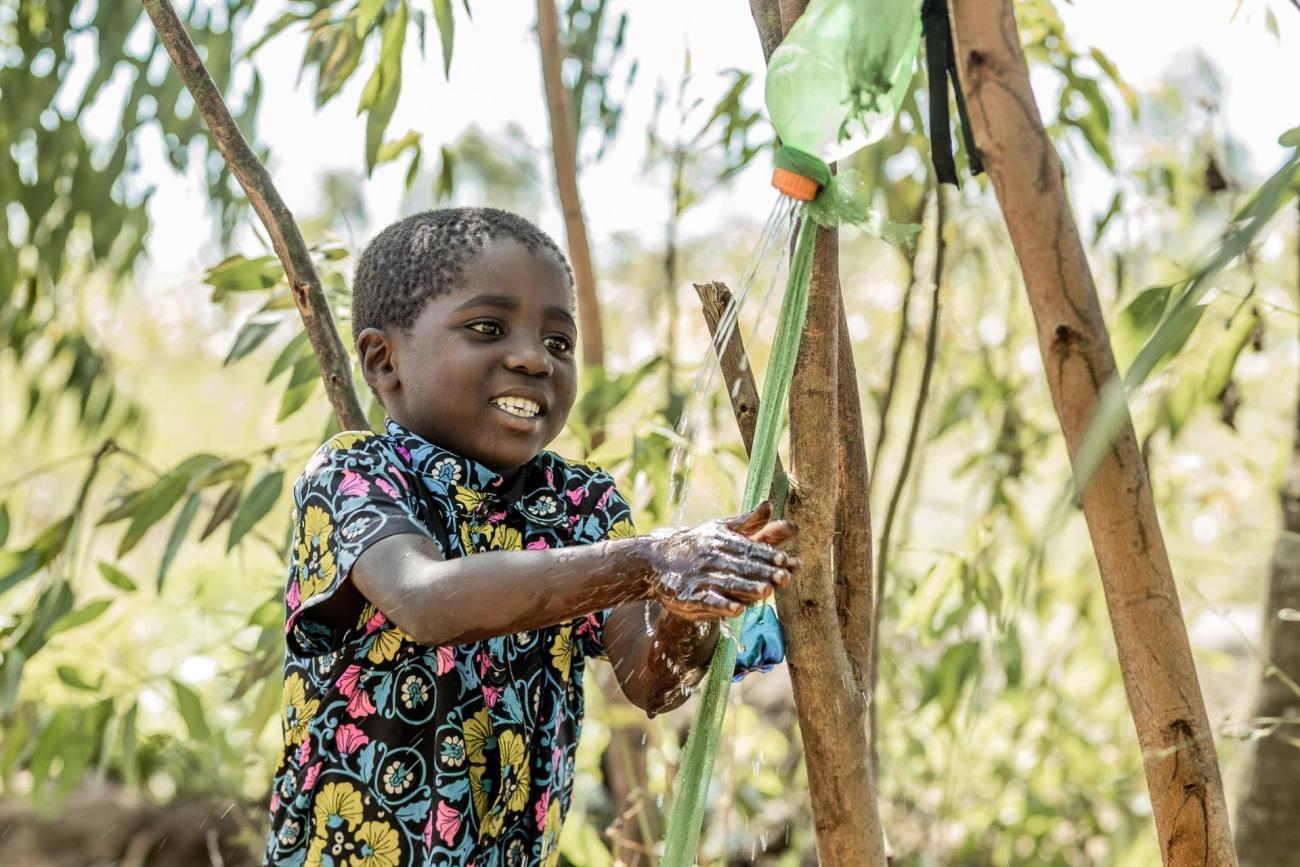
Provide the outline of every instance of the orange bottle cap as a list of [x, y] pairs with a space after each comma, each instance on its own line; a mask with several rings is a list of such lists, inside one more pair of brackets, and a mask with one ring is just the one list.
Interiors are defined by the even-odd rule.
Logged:
[[782, 168], [774, 168], [771, 184], [786, 196], [801, 201], [811, 201], [816, 198], [819, 187], [816, 181], [792, 171]]

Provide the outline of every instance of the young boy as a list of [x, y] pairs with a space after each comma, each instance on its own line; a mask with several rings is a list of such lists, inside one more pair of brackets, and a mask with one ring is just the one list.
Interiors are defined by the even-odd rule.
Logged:
[[517, 867], [558, 863], [558, 835], [572, 789], [575, 751], [583, 716], [582, 670], [588, 657], [608, 657], [629, 700], [652, 714], [680, 705], [712, 656], [721, 617], [734, 616], [788, 581], [800, 562], [777, 548], [795, 533], [789, 522], [771, 521], [767, 503], [745, 516], [654, 536], [636, 536], [627, 504], [606, 472], [542, 450], [560, 433], [576, 396], [572, 271], [555, 243], [527, 220], [495, 209], [447, 209], [417, 214], [386, 228], [363, 252], [354, 279], [353, 326], [362, 372], [388, 413], [385, 433], [343, 432], [318, 449], [295, 486], [294, 535], [286, 594], [286, 654], [282, 717], [285, 743], [274, 780], [266, 864], [341, 867]]

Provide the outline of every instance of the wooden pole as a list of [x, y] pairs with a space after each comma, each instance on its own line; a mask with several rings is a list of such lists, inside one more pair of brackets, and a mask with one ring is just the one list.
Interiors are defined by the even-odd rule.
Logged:
[[[1097, 558], [1124, 681], [1141, 748], [1162, 858], [1166, 865], [1236, 865], [1216, 753], [1147, 473], [1127, 411], [1110, 449], [1082, 492], [1082, 505]], [[977, 148], [996, 192], [1021, 269], [1038, 330], [1040, 348], [1055, 408], [1073, 459], [1104, 389], [1119, 378], [1092, 277], [1064, 188], [1061, 165], [1040, 120], [1010, 0], [949, 0], [959, 70]]]

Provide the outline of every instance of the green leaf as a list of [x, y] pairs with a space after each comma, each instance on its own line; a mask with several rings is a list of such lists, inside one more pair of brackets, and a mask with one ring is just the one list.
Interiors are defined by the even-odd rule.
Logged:
[[1300, 125], [1286, 131], [1279, 136], [1278, 143], [1285, 147], [1295, 147], [1300, 148]]
[[282, 422], [303, 407], [317, 387], [320, 381], [318, 377], [313, 377], [299, 384], [288, 387], [284, 393], [277, 416], [277, 422]]
[[30, 546], [1, 567], [9, 570], [0, 576], [0, 595], [23, 581], [47, 565], [62, 552], [67, 541], [72, 527], [73, 517], [69, 516], [48, 527]]
[[97, 565], [98, 569], [105, 580], [113, 586], [128, 592], [134, 591], [138, 588], [136, 582], [125, 573], [116, 567], [104, 561], [100, 561]]
[[251, 353], [267, 339], [278, 327], [280, 320], [276, 319], [271, 321], [261, 321], [251, 320], [245, 323], [239, 331], [231, 348], [223, 362], [223, 366], [228, 366]]
[[67, 665], [61, 665], [56, 668], [56, 673], [60, 680], [69, 686], [78, 689], [88, 691], [98, 691], [102, 682], [102, 677], [99, 684], [91, 684], [83, 679], [78, 669]]
[[192, 739], [201, 743], [209, 743], [212, 739], [212, 734], [205, 717], [201, 700], [198, 694], [188, 686], [173, 678], [172, 683], [176, 698], [177, 708], [186, 725], [189, 734]]
[[204, 541], [223, 523], [232, 517], [239, 502], [242, 490], [242, 478], [227, 487], [220, 497], [208, 522], [200, 534], [199, 541]]
[[176, 504], [187, 491], [190, 479], [181, 473], [172, 472], [164, 475], [146, 493], [132, 515], [132, 519], [127, 531], [119, 545], [117, 555], [119, 559], [133, 549], [152, 526], [164, 517]]
[[3, 661], [0, 665], [0, 716], [8, 717], [16, 705], [23, 670], [28, 657], [20, 648], [15, 647], [5, 651]]
[[261, 291], [271, 287], [278, 282], [283, 273], [278, 260], [272, 255], [265, 255], [250, 259], [240, 254], [234, 254], [206, 271], [203, 282], [213, 287], [213, 301], [220, 301], [226, 293], [235, 292]]
[[110, 599], [102, 599], [92, 601], [73, 611], [69, 612], [58, 619], [51, 625], [46, 635], [47, 639], [59, 633], [80, 627], [94, 621], [104, 614], [111, 606], [114, 600]]
[[1216, 399], [1227, 387], [1240, 354], [1248, 343], [1260, 320], [1259, 311], [1252, 306], [1249, 310], [1240, 310], [1228, 324], [1226, 331], [1217, 343], [1211, 355], [1203, 383], [1203, 393], [1206, 399]]
[[252, 467], [247, 460], [239, 459], [220, 461], [209, 469], [195, 476], [190, 486], [190, 491], [197, 491], [212, 487], [227, 481], [243, 481]]
[[0, 548], [7, 542], [11, 524], [11, 522], [7, 504], [0, 503]]
[[1123, 309], [1113, 330], [1111, 340], [1117, 363], [1121, 370], [1126, 369], [1142, 346], [1163, 318], [1172, 286], [1153, 286], [1143, 290]]
[[284, 12], [267, 27], [258, 38], [246, 51], [246, 56], [250, 57], [271, 39], [293, 23], [305, 20], [310, 16], [292, 12]]
[[190, 497], [179, 514], [173, 527], [161, 561], [156, 581], [156, 591], [161, 593], [166, 575], [193, 520], [201, 503], [202, 498], [200, 492], [195, 492]]
[[246, 533], [250, 531], [261, 519], [267, 515], [279, 497], [283, 484], [283, 471], [272, 471], [264, 474], [255, 484], [236, 512], [232, 521], [227, 547], [228, 551], [232, 549]]
[[368, 108], [366, 135], [366, 163], [367, 175], [373, 170], [384, 135], [396, 105], [401, 87], [402, 52], [407, 28], [408, 12], [405, 0], [400, 0], [395, 13], [386, 18], [383, 27], [379, 62], [363, 90], [361, 107]]
[[311, 353], [308, 334], [305, 330], [300, 332], [286, 344], [274, 362], [266, 378], [268, 384], [286, 370], [295, 365], [304, 352]]
[[272, 717], [279, 711], [282, 694], [281, 682], [279, 677], [267, 676], [262, 679], [261, 688], [253, 708], [245, 719], [244, 724], [251, 735], [255, 738], [260, 735]]
[[454, 17], [450, 0], [433, 0], [433, 9], [436, 23], [440, 33], [445, 78], [449, 80], [452, 57], [454, 36]]
[[410, 147], [418, 153], [421, 136], [412, 129], [400, 138], [386, 142], [379, 148], [376, 159], [376, 165], [380, 165], [394, 160]]
[[370, 30], [387, 0], [360, 0], [355, 10], [355, 33], [358, 38], [363, 38]]
[[128, 712], [124, 715], [122, 723], [122, 761], [123, 783], [128, 790], [134, 790], [138, 785], [139, 768], [137, 758], [137, 733], [136, 720], [138, 712], [138, 703], [133, 703]]

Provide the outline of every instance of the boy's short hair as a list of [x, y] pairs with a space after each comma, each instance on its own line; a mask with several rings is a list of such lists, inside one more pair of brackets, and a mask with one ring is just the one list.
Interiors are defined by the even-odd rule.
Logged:
[[563, 268], [572, 287], [573, 273], [564, 253], [550, 236], [527, 219], [499, 209], [483, 207], [460, 207], [428, 210], [406, 217], [386, 227], [367, 245], [356, 266], [352, 292], [352, 329], [355, 336], [368, 327], [408, 329], [416, 321], [428, 300], [455, 290], [468, 263], [492, 240], [505, 239], [514, 240], [533, 253], [549, 254]]

